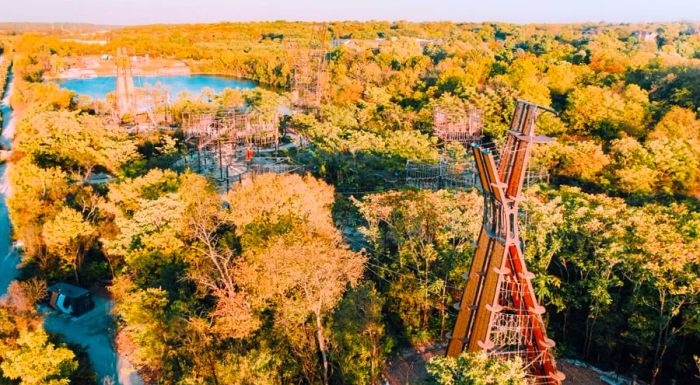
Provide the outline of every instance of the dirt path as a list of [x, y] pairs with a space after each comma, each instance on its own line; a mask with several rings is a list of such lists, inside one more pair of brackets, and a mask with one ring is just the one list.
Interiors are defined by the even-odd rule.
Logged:
[[444, 354], [446, 346], [443, 342], [438, 344], [421, 346], [403, 349], [396, 355], [389, 358], [387, 368], [384, 375], [388, 385], [414, 385], [423, 384], [428, 378], [426, 367], [427, 362], [437, 355]]
[[562, 371], [566, 376], [566, 378], [562, 385], [601, 385], [600, 374], [589, 368], [575, 365], [564, 360], [558, 360], [557, 365], [558, 369]]

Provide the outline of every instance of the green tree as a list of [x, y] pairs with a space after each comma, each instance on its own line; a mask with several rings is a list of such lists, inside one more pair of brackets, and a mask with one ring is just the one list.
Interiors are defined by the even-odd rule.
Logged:
[[497, 358], [490, 358], [481, 353], [465, 353], [457, 357], [436, 357], [428, 363], [428, 370], [433, 384], [440, 385], [526, 385], [527, 381], [522, 362], [518, 359], [503, 361]]
[[339, 367], [343, 381], [350, 384], [376, 384], [380, 382], [382, 372], [385, 366], [387, 357], [393, 345], [385, 329], [382, 312], [384, 301], [371, 282], [366, 282], [347, 292], [335, 311], [333, 315], [333, 329], [335, 350], [333, 355], [335, 363]]
[[174, 335], [174, 330], [182, 330], [182, 327], [175, 326], [177, 317], [173, 317], [168, 308], [168, 294], [165, 290], [158, 288], [139, 289], [128, 276], [121, 276], [116, 279], [110, 288], [110, 292], [114, 295], [115, 301], [114, 310], [125, 325], [123, 332], [132, 343], [136, 344], [132, 355], [133, 363], [139, 367], [145, 367], [154, 372], [163, 375], [170, 355], [174, 353], [171, 349], [171, 340]]
[[654, 192], [658, 180], [659, 170], [655, 167], [653, 155], [640, 143], [633, 138], [628, 137], [615, 140], [611, 143], [610, 156], [613, 160], [609, 166], [611, 173], [610, 178], [617, 187], [624, 192], [629, 193], [634, 193], [649, 194]]
[[700, 239], [698, 231], [700, 227], [700, 215], [696, 212], [691, 212], [685, 207], [676, 204], [667, 208], [650, 205], [640, 210], [635, 210], [630, 217], [634, 231], [629, 232], [629, 254], [632, 266], [631, 273], [635, 288], [632, 298], [632, 303], [639, 307], [630, 318], [630, 331], [624, 334], [637, 343], [639, 348], [650, 352], [651, 372], [652, 384], [656, 382], [667, 352], [679, 336], [693, 334], [700, 335], [700, 313], [697, 308], [700, 298], [700, 281], [697, 276], [697, 272], [700, 267], [700, 255], [697, 250], [700, 246]]
[[386, 305], [401, 318], [409, 336], [418, 340], [428, 339], [436, 331], [431, 324], [431, 316], [437, 310], [439, 335], [444, 334], [447, 311], [448, 293], [447, 287], [450, 282], [461, 282], [459, 275], [467, 268], [472, 249], [469, 242], [475, 240], [481, 225], [480, 215], [481, 201], [475, 193], [455, 193], [446, 191], [432, 192], [424, 190], [414, 191], [408, 190], [369, 195], [354, 203], [367, 224], [360, 229], [371, 246], [369, 268], [379, 280], [378, 285], [390, 299]]
[[81, 181], [85, 180], [94, 169], [99, 166], [112, 173], [118, 173], [122, 165], [137, 158], [134, 142], [129, 138], [125, 129], [117, 126], [104, 125], [102, 118], [79, 114], [75, 112], [65, 111], [47, 111], [36, 114], [30, 114], [19, 122], [15, 139], [15, 149], [30, 154], [38, 165], [45, 167], [57, 166], [65, 170], [77, 173]]
[[78, 272], [82, 262], [85, 253], [89, 247], [96, 231], [90, 223], [84, 220], [81, 213], [69, 207], [64, 207], [56, 216], [44, 224], [42, 235], [47, 247], [48, 252], [57, 255], [61, 261], [72, 268], [74, 273], [76, 282], [80, 282]]
[[68, 385], [71, 373], [77, 369], [78, 365], [73, 352], [66, 348], [58, 347], [49, 341], [47, 333], [40, 329], [35, 331], [21, 330], [17, 342], [17, 346], [0, 353], [3, 360], [0, 366], [3, 375], [14, 380], [19, 380], [21, 385]]

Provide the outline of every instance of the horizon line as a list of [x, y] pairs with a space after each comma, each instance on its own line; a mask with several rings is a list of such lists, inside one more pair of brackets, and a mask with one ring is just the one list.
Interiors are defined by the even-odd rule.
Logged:
[[661, 20], [629, 21], [612, 21], [600, 20], [596, 21], [592, 20], [578, 21], [534, 21], [522, 22], [499, 20], [480, 20], [482, 21], [435, 19], [418, 20], [406, 19], [338, 19], [316, 20], [299, 20], [279, 19], [275, 20], [269, 19], [252, 19], [250, 20], [192, 21], [176, 21], [170, 22], [166, 21], [158, 22], [136, 23], [113, 24], [85, 21], [4, 21], [0, 20], [0, 25], [7, 24], [45, 25], [56, 24], [70, 24], [96, 26], [111, 27], [121, 27], [167, 25], [228, 24], [273, 23], [296, 23], [313, 24], [336, 23], [373, 23], [382, 22], [395, 23], [400, 22], [418, 24], [441, 23], [466, 24], [501, 24], [524, 25], [572, 25], [595, 24], [618, 25], [647, 24], [700, 23], [700, 19], [695, 20], [691, 19]]

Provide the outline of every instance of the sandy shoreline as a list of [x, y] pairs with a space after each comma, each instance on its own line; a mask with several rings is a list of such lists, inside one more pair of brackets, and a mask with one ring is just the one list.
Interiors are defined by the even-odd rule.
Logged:
[[[59, 71], [45, 76], [46, 80], [58, 80], [88, 78], [104, 76], [116, 76], [116, 63], [115, 58], [111, 55], [106, 54], [104, 55], [94, 55], [75, 57], [66, 63], [65, 67]], [[180, 75], [187, 75], [191, 74], [190, 69], [185, 62], [173, 59], [157, 58], [151, 58], [147, 56], [133, 56], [130, 60], [133, 76], [157, 76]]]

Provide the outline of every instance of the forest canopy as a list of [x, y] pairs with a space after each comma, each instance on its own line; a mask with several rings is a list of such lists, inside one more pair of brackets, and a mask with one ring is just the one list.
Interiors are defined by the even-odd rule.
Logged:
[[[8, 177], [12, 192], [8, 200], [14, 238], [23, 244], [22, 273], [0, 305], [0, 384], [94, 384], [81, 351], [46, 333], [34, 305], [44, 299], [47, 283], [65, 281], [84, 286], [105, 286], [113, 299], [118, 344], [147, 384], [375, 384], [398, 380], [398, 359], [418, 351], [441, 351], [452, 322], [482, 222], [483, 198], [477, 189], [421, 189], [405, 185], [407, 163], [434, 167], [448, 161], [459, 165], [469, 162], [466, 148], [437, 138], [433, 120], [435, 108], [450, 110], [478, 109], [483, 119], [483, 143], [497, 149], [507, 136], [516, 98], [551, 107], [557, 114], [541, 114], [536, 130], [556, 140], [533, 150], [532, 168], [549, 177], [527, 189], [520, 220], [527, 263], [536, 276], [534, 284], [558, 358], [577, 359], [656, 384], [690, 384], [697, 380], [700, 330], [700, 31], [694, 23], [519, 25], [500, 23], [413, 23], [401, 21], [309, 23], [278, 22], [132, 26], [93, 32], [105, 45], [80, 43], [68, 31], [0, 31], [0, 41], [12, 63], [16, 128]], [[178, 162], [188, 151], [180, 126], [183, 111], [207, 111], [246, 106], [261, 116], [272, 116], [291, 99], [293, 59], [290, 47], [309, 46], [325, 42], [323, 94], [319, 109], [284, 117], [279, 132], [293, 132], [309, 141], [307, 146], [288, 146], [280, 152], [306, 171], [303, 175], [264, 174], [221, 195], [215, 180], [186, 169]], [[132, 55], [178, 60], [195, 73], [225, 74], [253, 80], [266, 89], [181, 96], [170, 105], [175, 116], [171, 127], [147, 134], [134, 134], [111, 119], [110, 109], [57, 86], [49, 80], [89, 55], [113, 54], [117, 47], [127, 47]], [[465, 353], [457, 358], [436, 358], [411, 381], [440, 384], [523, 384], [521, 363]], [[96, 172], [110, 174], [110, 184], [87, 183]]]

